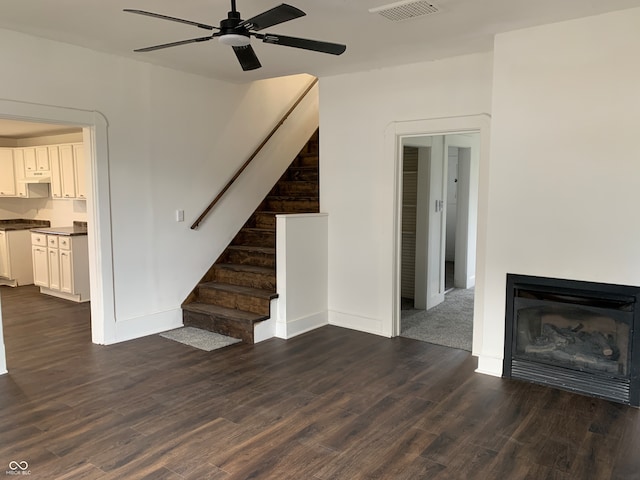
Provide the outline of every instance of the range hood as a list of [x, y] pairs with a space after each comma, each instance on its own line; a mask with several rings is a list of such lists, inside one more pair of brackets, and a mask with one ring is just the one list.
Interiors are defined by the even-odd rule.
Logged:
[[18, 180], [18, 183], [23, 184], [32, 184], [47, 183], [51, 183], [51, 177], [48, 175], [42, 175], [40, 176], [25, 177], [23, 178]]

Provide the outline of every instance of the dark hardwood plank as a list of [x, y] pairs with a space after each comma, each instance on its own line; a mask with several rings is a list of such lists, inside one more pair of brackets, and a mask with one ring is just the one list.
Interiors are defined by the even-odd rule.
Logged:
[[636, 448], [640, 440], [640, 410], [625, 406], [521, 382], [474, 374], [475, 360], [466, 352], [401, 338], [389, 339], [328, 326], [287, 341], [275, 339], [256, 345], [236, 345], [208, 353], [157, 336], [153, 336], [107, 347], [90, 344], [90, 307], [40, 295], [35, 287], [0, 288], [9, 372], [0, 379], [0, 462], [28, 460], [33, 478], [70, 479], [196, 479], [200, 480], [263, 479], [503, 479], [637, 479], [640, 463]]

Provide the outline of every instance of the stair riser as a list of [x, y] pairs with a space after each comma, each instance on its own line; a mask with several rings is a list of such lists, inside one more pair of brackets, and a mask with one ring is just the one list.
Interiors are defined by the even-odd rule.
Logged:
[[257, 246], [275, 248], [275, 231], [267, 233], [268, 232], [256, 232], [241, 230], [231, 243], [234, 245]]
[[314, 170], [305, 170], [297, 169], [292, 167], [287, 173], [287, 177], [289, 181], [309, 181], [318, 182], [318, 174], [317, 170], [313, 171]]
[[267, 267], [275, 267], [275, 254], [271, 254], [259, 252], [253, 252], [230, 250], [225, 254], [225, 262], [234, 264], [249, 265]]
[[278, 194], [285, 196], [294, 196], [315, 197], [319, 197], [319, 189], [317, 183], [313, 182], [283, 182], [278, 185]]
[[208, 288], [202, 286], [198, 288], [198, 301], [224, 307], [237, 309], [263, 315], [268, 316], [270, 312], [270, 300], [266, 299]]
[[183, 322], [185, 326], [190, 326], [214, 332], [235, 338], [239, 338], [244, 342], [250, 344], [254, 344], [253, 325], [246, 325], [226, 319], [219, 318], [214, 315], [209, 315], [183, 310]]
[[315, 200], [306, 200], [288, 199], [284, 200], [280, 199], [267, 199], [267, 208], [273, 211], [280, 211], [294, 213], [311, 213], [319, 211], [319, 201]]
[[308, 154], [298, 155], [294, 161], [294, 166], [307, 167], [319, 167], [319, 158], [316, 152], [315, 154]]
[[270, 290], [275, 292], [276, 279], [275, 278], [275, 272], [272, 274], [264, 274], [245, 272], [239, 272], [223, 268], [214, 268], [214, 281], [222, 283], [227, 283], [232, 285], [245, 286], [255, 288]]
[[271, 229], [275, 231], [276, 225], [276, 218], [274, 214], [270, 214], [266, 213], [256, 212], [253, 218], [253, 223], [257, 229], [258, 228]]

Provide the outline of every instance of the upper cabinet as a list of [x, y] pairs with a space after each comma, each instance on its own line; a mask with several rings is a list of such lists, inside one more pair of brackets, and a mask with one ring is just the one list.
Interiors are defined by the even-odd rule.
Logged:
[[50, 171], [50, 166], [48, 148], [47, 146], [42, 146], [40, 147], [26, 147], [19, 150], [23, 150], [24, 160], [24, 167], [27, 177], [31, 172], [40, 171]]
[[[70, 143], [66, 144], [31, 147], [5, 148], [0, 147], [0, 197], [40, 198], [67, 199], [86, 200], [87, 195], [86, 186], [86, 173], [84, 147], [83, 143]], [[50, 183], [45, 182], [50, 178]]]
[[56, 146], [57, 152], [52, 155], [50, 150], [50, 157], [52, 161], [52, 168], [51, 185], [53, 198], [74, 199], [86, 199], [86, 186], [84, 154], [83, 144], [68, 144]]
[[26, 177], [26, 173], [24, 157], [24, 149], [14, 149], [13, 151], [16, 187], [16, 196], [22, 198], [44, 198], [49, 197], [49, 185], [45, 183], [34, 184], [25, 182]]
[[16, 179], [14, 162], [13, 157], [13, 149], [9, 148], [0, 148], [0, 197], [16, 197]]
[[81, 199], [86, 199], [87, 194], [86, 189], [86, 172], [85, 165], [84, 144], [74, 144], [73, 147], [75, 167], [75, 188], [77, 197]]

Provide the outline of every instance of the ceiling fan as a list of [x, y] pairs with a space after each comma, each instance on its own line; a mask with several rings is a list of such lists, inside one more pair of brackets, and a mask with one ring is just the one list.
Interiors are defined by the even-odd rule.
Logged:
[[163, 44], [134, 50], [136, 52], [147, 52], [187, 44], [208, 41], [216, 37], [222, 43], [232, 47], [241, 66], [244, 71], [252, 70], [262, 67], [250, 43], [251, 37], [255, 37], [265, 43], [298, 48], [336, 55], [342, 54], [346, 49], [345, 45], [308, 39], [259, 32], [266, 28], [307, 15], [302, 10], [286, 4], [282, 4], [246, 20], [242, 20], [241, 15], [236, 8], [236, 0], [231, 0], [231, 9], [227, 18], [220, 21], [220, 26], [218, 27], [192, 21], [141, 10], [129, 9], [123, 11], [186, 24], [210, 31], [216, 30], [212, 35]]

